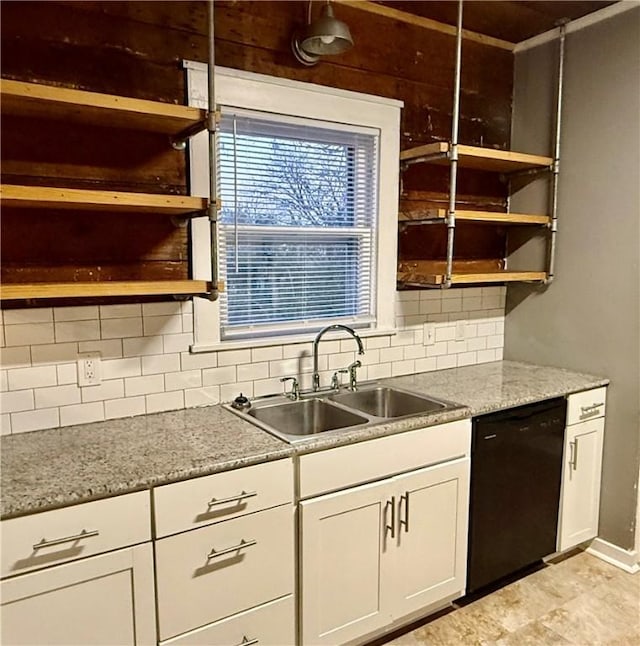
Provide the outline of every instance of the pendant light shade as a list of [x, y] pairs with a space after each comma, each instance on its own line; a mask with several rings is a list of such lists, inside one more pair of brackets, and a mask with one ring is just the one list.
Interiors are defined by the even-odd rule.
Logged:
[[332, 5], [328, 1], [323, 7], [319, 18], [313, 22], [309, 21], [303, 33], [294, 37], [292, 41], [292, 49], [297, 59], [305, 65], [313, 65], [318, 61], [320, 56], [340, 54], [348, 50], [354, 43], [348, 26], [343, 22], [335, 18]]

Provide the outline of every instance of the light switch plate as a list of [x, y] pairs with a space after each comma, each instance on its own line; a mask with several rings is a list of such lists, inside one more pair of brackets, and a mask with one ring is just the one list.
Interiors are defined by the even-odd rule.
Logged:
[[423, 345], [426, 346], [435, 345], [435, 323], [425, 323], [424, 326]]

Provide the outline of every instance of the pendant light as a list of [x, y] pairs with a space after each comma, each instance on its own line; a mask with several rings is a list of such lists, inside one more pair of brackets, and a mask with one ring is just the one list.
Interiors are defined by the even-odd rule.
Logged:
[[307, 24], [302, 34], [294, 34], [292, 41], [292, 49], [296, 59], [304, 65], [309, 66], [315, 65], [321, 56], [341, 54], [352, 47], [354, 43], [348, 26], [343, 22], [335, 18], [332, 5], [328, 0], [322, 8], [320, 17], [311, 22], [311, 10], [312, 0], [309, 0]]

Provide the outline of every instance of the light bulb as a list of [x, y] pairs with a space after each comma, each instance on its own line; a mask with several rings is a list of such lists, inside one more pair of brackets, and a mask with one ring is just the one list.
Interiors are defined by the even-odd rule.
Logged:
[[328, 44], [326, 45], [333, 43], [335, 39], [335, 36], [331, 35], [324, 35], [326, 36], [321, 36], [320, 39], [323, 44]]

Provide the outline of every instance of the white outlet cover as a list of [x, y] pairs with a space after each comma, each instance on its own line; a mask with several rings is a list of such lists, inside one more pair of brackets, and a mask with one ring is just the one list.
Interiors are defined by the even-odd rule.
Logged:
[[98, 352], [86, 352], [78, 355], [77, 365], [78, 385], [82, 387], [87, 386], [99, 385], [102, 381], [101, 372], [101, 354]]

